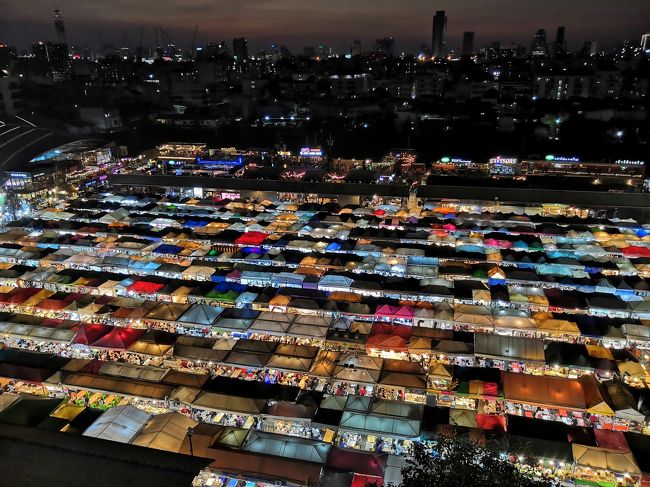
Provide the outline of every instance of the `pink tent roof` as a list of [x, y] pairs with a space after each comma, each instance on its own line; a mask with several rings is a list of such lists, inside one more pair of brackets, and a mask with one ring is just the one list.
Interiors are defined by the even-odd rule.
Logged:
[[394, 315], [398, 317], [403, 318], [412, 319], [414, 316], [414, 308], [413, 308], [409, 306], [401, 306]]
[[397, 312], [400, 309], [394, 306], [384, 304], [378, 307], [375, 312], [375, 315], [379, 317], [389, 317], [391, 318], [395, 317]]

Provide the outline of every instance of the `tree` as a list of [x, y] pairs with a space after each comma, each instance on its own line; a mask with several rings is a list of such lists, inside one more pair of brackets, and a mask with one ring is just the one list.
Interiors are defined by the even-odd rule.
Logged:
[[403, 480], [400, 487], [467, 487], [471, 486], [486, 487], [498, 486], [503, 487], [541, 487], [550, 486], [550, 482], [532, 478], [519, 471], [515, 465], [492, 448], [483, 446], [465, 439], [439, 437], [433, 451], [427, 450], [422, 444], [416, 444], [402, 471]]

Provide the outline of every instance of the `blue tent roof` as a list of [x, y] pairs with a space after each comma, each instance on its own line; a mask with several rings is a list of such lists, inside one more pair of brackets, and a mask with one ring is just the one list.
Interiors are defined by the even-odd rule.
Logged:
[[183, 249], [179, 246], [170, 244], [161, 244], [161, 245], [157, 247], [154, 251], [155, 253], [164, 254], [176, 254], [180, 253]]

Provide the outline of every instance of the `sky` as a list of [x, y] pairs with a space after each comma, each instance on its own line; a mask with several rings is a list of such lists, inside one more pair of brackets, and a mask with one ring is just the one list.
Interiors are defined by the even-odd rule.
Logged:
[[198, 24], [197, 45], [210, 41], [226, 40], [230, 44], [233, 37], [247, 36], [253, 52], [274, 43], [298, 51], [309, 45], [328, 44], [343, 52], [347, 51], [353, 39], [360, 39], [364, 48], [370, 47], [378, 37], [394, 36], [398, 49], [416, 53], [422, 44], [429, 44], [431, 37], [431, 16], [437, 10], [445, 10], [448, 17], [448, 45], [453, 48], [460, 43], [463, 31], [474, 31], [476, 48], [497, 40], [507, 43], [517, 40], [528, 46], [537, 28], [545, 28], [552, 39], [558, 25], [566, 25], [569, 47], [579, 48], [585, 39], [597, 39], [601, 45], [611, 46], [625, 39], [639, 41], [642, 33], [650, 32], [650, 0], [66, 0], [0, 0], [0, 40], [21, 49], [28, 47], [33, 40], [54, 40], [53, 8], [62, 9], [69, 43], [98, 45], [102, 42], [133, 47], [139, 44], [141, 26], [144, 26], [144, 45], [154, 45], [154, 27], [161, 26], [178, 46], [190, 46], [194, 27]]

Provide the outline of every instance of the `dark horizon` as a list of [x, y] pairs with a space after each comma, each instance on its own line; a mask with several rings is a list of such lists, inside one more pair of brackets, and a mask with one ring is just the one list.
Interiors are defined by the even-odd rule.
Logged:
[[28, 49], [33, 41], [57, 39], [53, 23], [54, 7], [62, 9], [69, 44], [99, 46], [101, 37], [103, 43], [132, 47], [139, 45], [140, 27], [144, 26], [143, 46], [154, 46], [154, 27], [162, 26], [176, 45], [187, 48], [191, 44], [194, 26], [198, 25], [197, 45], [212, 41], [227, 41], [230, 46], [233, 37], [247, 37], [252, 53], [272, 44], [285, 45], [295, 52], [301, 52], [304, 46], [328, 44], [341, 53], [346, 52], [354, 39], [360, 39], [365, 50], [378, 38], [392, 35], [396, 40], [396, 50], [417, 53], [421, 45], [431, 43], [431, 17], [436, 10], [445, 10], [448, 17], [448, 48], [453, 49], [460, 43], [463, 31], [475, 31], [475, 46], [482, 47], [493, 41], [501, 41], [504, 45], [516, 41], [528, 48], [536, 29], [545, 28], [550, 43], [558, 26], [566, 26], [568, 46], [578, 50], [585, 40], [597, 40], [602, 47], [609, 48], [625, 40], [638, 42], [642, 34], [650, 31], [650, 0], [573, 0], [568, 7], [563, 0], [529, 0], [522, 2], [515, 0], [463, 0], [449, 1], [407, 0], [410, 8], [395, 8], [395, 1], [385, 0], [366, 1], [322, 0], [247, 0], [240, 3], [220, 0], [170, 0], [162, 5], [152, 0], [115, 0], [109, 3], [97, 0], [74, 1], [70, 0], [33, 0], [28, 3], [0, 0], [0, 41], [16, 46], [20, 50]]

